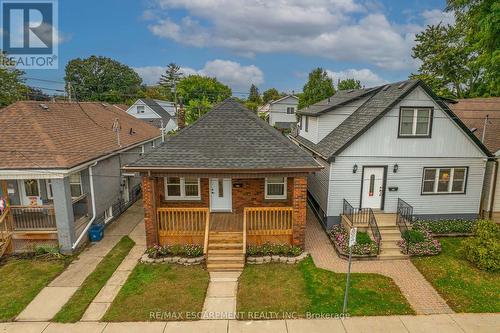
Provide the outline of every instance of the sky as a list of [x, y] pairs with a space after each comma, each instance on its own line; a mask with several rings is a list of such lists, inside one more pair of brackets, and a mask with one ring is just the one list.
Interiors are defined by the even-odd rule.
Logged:
[[450, 23], [454, 18], [443, 12], [445, 0], [273, 0], [84, 0], [59, 0], [59, 70], [29, 70], [26, 75], [28, 84], [47, 89], [63, 89], [64, 67], [70, 59], [99, 55], [113, 58], [135, 69], [147, 84], [155, 84], [168, 63], [173, 62], [181, 66], [183, 73], [214, 76], [231, 87], [235, 95], [247, 94], [250, 85], [255, 83], [261, 91], [273, 87], [285, 92], [301, 91], [309, 72], [316, 67], [323, 67], [336, 82], [340, 78], [356, 78], [367, 87], [405, 79], [418, 68], [418, 62], [410, 56], [415, 34], [423, 30], [427, 24]]

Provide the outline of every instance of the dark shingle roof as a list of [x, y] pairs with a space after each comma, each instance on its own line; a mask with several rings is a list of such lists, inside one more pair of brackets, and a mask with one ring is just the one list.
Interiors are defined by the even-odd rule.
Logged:
[[140, 100], [142, 101], [155, 112], [162, 118], [167, 120], [171, 118], [173, 117], [161, 106], [153, 99], [148, 99], [144, 98]]
[[442, 100], [437, 97], [421, 80], [406, 80], [374, 88], [370, 93], [370, 98], [337, 127], [316, 144], [304, 138], [297, 136], [293, 139], [324, 157], [330, 159], [341, 152], [367, 130], [373, 124], [409, 93], [418, 85], [422, 86], [426, 91], [459, 126], [470, 136], [483, 152], [490, 156], [490, 154], [484, 146], [453, 113]]
[[230, 98], [215, 106], [212, 110], [197, 121], [168, 139], [161, 147], [148, 153], [142, 158], [126, 167], [130, 170], [157, 169], [168, 170], [188, 169], [195, 170], [221, 170], [225, 169], [238, 170], [252, 170], [259, 171], [275, 169], [305, 171], [319, 170], [321, 166], [308, 154], [241, 104]]
[[334, 95], [319, 102], [299, 110], [297, 113], [303, 115], [307, 115], [316, 116], [334, 109], [352, 101], [356, 99], [365, 97], [376, 92], [376, 91], [382, 87], [377, 87], [373, 88], [344, 90], [337, 91]]

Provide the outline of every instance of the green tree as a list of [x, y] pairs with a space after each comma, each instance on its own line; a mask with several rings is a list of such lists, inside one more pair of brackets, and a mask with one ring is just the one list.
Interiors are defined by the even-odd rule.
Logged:
[[205, 97], [197, 99], [191, 99], [185, 107], [185, 114], [186, 124], [190, 124], [197, 120], [200, 117], [208, 112], [212, 108], [213, 104]]
[[282, 96], [276, 88], [270, 88], [263, 92], [263, 102], [266, 103], [270, 102], [270, 101], [278, 99]]
[[253, 83], [250, 88], [249, 93], [248, 102], [254, 103], [257, 104], [261, 103], [261, 97], [258, 89]]
[[[21, 99], [25, 99], [29, 89], [24, 83], [22, 76], [25, 75], [23, 71], [13, 68], [0, 66], [0, 108], [7, 106]], [[0, 53], [1, 63], [4, 63], [6, 55], [4, 53]]]
[[331, 96], [335, 93], [335, 88], [334, 88], [332, 79], [328, 76], [326, 71], [319, 67], [309, 73], [308, 82], [304, 85], [303, 89], [303, 93], [300, 95], [298, 107], [301, 109], [308, 106], [318, 102], [321, 100]]
[[142, 81], [138, 74], [131, 68], [121, 63], [110, 58], [94, 55], [85, 59], [77, 58], [69, 61], [65, 69], [65, 80], [68, 91], [71, 88], [72, 94], [76, 99], [84, 101], [104, 101], [112, 103], [121, 103], [126, 101], [127, 97], [137, 94], [140, 88]]
[[357, 89], [361, 89], [361, 82], [358, 80], [353, 79], [355, 78], [347, 78], [349, 79], [339, 80], [337, 87], [338, 90], [344, 90]]
[[178, 65], [174, 63], [170, 63], [167, 67], [165, 73], [160, 76], [159, 85], [164, 88], [168, 95], [176, 101], [176, 87], [178, 83], [181, 79], [183, 75]]

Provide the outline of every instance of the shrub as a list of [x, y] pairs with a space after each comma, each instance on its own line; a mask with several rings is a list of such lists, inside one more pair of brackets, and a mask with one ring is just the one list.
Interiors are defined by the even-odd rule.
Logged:
[[[371, 239], [367, 233], [361, 232], [357, 232], [357, 244], [354, 245], [352, 249], [352, 253], [358, 255], [372, 255], [377, 254], [377, 244]], [[342, 226], [338, 225], [332, 228], [329, 232], [330, 237], [337, 246], [339, 248], [345, 253], [349, 253], [348, 241], [349, 243], [349, 236], [346, 230]], [[358, 238], [361, 233], [361, 237], [362, 241], [367, 243], [360, 243]], [[367, 241], [366, 236], [368, 239]]]
[[476, 222], [475, 220], [451, 219], [447, 220], [428, 220], [418, 221], [414, 223], [417, 228], [421, 226], [426, 226], [432, 233], [437, 234], [463, 233], [472, 233], [474, 229]]
[[496, 271], [500, 271], [500, 226], [491, 221], [485, 220], [481, 220], [477, 222], [476, 231], [476, 236], [464, 240], [462, 248], [465, 258], [482, 270]]
[[175, 245], [170, 246], [169, 250], [170, 251], [168, 252], [174, 256], [178, 256], [183, 254], [183, 250], [182, 246], [178, 244], [173, 244]]
[[356, 240], [357, 244], [370, 244], [373, 242], [367, 232], [359, 231], [357, 231], [357, 233]]
[[158, 258], [170, 256], [197, 257], [203, 255], [203, 247], [199, 245], [193, 244], [187, 244], [183, 245], [176, 244], [172, 245], [163, 245], [165, 246], [156, 245], [146, 250], [146, 254], [151, 258]]
[[287, 244], [283, 244], [267, 242], [261, 245], [251, 245], [247, 246], [247, 250], [246, 254], [249, 256], [262, 256], [273, 255], [292, 256], [296, 256], [300, 255], [303, 251], [301, 247], [297, 246], [292, 246]]
[[411, 243], [417, 243], [424, 242], [425, 240], [424, 234], [418, 229], [415, 229], [411, 230], [407, 230], [403, 232], [402, 237], [404, 239], [408, 242]]
[[36, 257], [40, 257], [49, 258], [59, 259], [63, 257], [59, 250], [59, 247], [55, 246], [50, 246], [46, 245], [44, 246], [38, 246], [34, 248], [34, 253]]
[[183, 251], [186, 257], [198, 257], [202, 255], [203, 253], [203, 247], [199, 245], [193, 244], [188, 244], [183, 247]]

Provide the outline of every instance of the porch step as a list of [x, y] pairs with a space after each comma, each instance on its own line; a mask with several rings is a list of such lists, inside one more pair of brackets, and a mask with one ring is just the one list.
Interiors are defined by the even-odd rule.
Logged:
[[241, 271], [244, 267], [244, 263], [207, 263], [207, 268], [209, 272], [220, 271]]
[[207, 264], [230, 264], [228, 265], [235, 264], [244, 264], [245, 260], [244, 256], [242, 255], [240, 256], [223, 256], [219, 257], [209, 256], [208, 259]]
[[382, 241], [383, 242], [389, 241], [393, 241], [395, 242], [401, 240], [401, 235], [399, 233], [395, 234], [387, 234], [381, 233]]
[[390, 225], [389, 224], [385, 225], [379, 225], [377, 220], [377, 225], [380, 231], [385, 230], [395, 230], [399, 232], [399, 228], [398, 227], [395, 223]]
[[212, 272], [217, 271], [235, 271], [244, 269], [245, 259], [243, 248], [243, 232], [210, 231], [208, 239], [207, 266], [208, 271]]
[[242, 242], [238, 243], [211, 243], [211, 241], [209, 239], [208, 249], [238, 249], [242, 250], [243, 248], [243, 244]]
[[242, 254], [242, 245], [241, 248], [235, 249], [208, 249], [208, 255], [225, 256], [239, 255]]
[[394, 241], [383, 241], [381, 245], [381, 249], [384, 250], [396, 249], [398, 250], [400, 249], [396, 242]]

